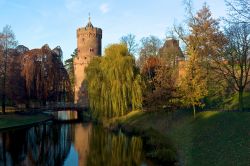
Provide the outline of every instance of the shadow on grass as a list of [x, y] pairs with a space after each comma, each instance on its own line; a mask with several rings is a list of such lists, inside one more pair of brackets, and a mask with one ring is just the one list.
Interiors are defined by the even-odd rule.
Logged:
[[190, 126], [191, 133], [190, 136], [191, 136], [190, 149], [188, 149], [188, 165], [204, 165], [229, 165], [250, 165], [250, 138], [249, 140], [250, 113], [246, 112], [209, 112], [201, 112]]

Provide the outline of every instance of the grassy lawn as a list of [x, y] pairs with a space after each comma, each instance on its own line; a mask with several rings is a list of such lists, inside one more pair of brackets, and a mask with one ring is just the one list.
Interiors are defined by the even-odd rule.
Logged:
[[40, 114], [28, 115], [24, 115], [18, 114], [11, 113], [4, 115], [0, 115], [0, 130], [7, 128], [13, 127], [17, 127], [25, 125], [27, 125], [43, 121], [50, 119], [50, 116], [44, 114], [38, 113]]
[[[225, 109], [228, 110], [237, 110], [238, 108], [238, 93], [236, 93], [229, 98], [225, 100]], [[250, 110], [250, 92], [244, 92], [243, 96], [244, 108], [244, 109], [249, 110]]]
[[179, 111], [175, 113], [170, 113], [158, 112], [154, 113], [134, 112], [119, 119], [120, 123], [124, 125], [129, 125], [142, 130], [150, 128], [155, 129], [169, 138], [173, 141], [179, 152], [181, 165], [185, 165], [199, 166], [222, 165], [233, 166], [237, 165], [242, 166], [250, 165], [250, 112], [220, 112], [210, 111], [198, 113], [195, 120], [190, 112]]

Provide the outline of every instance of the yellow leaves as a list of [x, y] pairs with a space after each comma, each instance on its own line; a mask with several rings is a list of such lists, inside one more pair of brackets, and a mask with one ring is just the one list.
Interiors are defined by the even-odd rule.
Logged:
[[126, 45], [122, 44], [111, 44], [113, 45], [109, 45], [105, 50], [105, 55], [103, 56], [108, 56], [110, 57], [119, 55], [120, 56], [125, 56], [129, 55], [129, 53], [127, 49]]
[[218, 21], [212, 18], [210, 10], [207, 5], [204, 5], [200, 12], [199, 10], [193, 20], [190, 21], [189, 25], [191, 33], [187, 38], [187, 55], [189, 56], [188, 61], [186, 67], [185, 75], [182, 79], [180, 87], [184, 94], [183, 103], [187, 105], [199, 106], [203, 106], [202, 99], [208, 96], [208, 89], [212, 88], [211, 79], [215, 77], [213, 77], [214, 72], [212, 69], [212, 61], [213, 57], [217, 56], [217, 55], [220, 50], [224, 45], [226, 41], [224, 35], [220, 31], [218, 25]]
[[218, 24], [218, 20], [214, 19], [211, 17], [211, 13], [209, 9], [205, 4], [201, 10], [197, 12], [197, 16], [195, 17], [193, 21], [191, 21], [189, 25], [191, 30], [190, 29], [191, 33], [187, 38], [188, 48], [189, 51], [194, 50], [197, 52], [197, 56], [205, 58], [207, 58], [210, 56], [215, 56], [222, 47], [226, 42], [225, 38], [223, 34], [219, 29]]
[[188, 62], [185, 75], [183, 79], [182, 77], [180, 88], [184, 95], [183, 98], [183, 104], [190, 106], [191, 105], [196, 105], [200, 106], [204, 103], [201, 102], [201, 99], [205, 97], [207, 94], [207, 84], [206, 77], [204, 72], [205, 72], [199, 64], [199, 62], [197, 59], [197, 55], [196, 57], [194, 53], [189, 56], [191, 56]]

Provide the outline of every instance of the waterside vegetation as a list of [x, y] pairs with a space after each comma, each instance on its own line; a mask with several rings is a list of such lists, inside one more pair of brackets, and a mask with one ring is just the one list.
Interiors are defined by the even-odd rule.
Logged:
[[[250, 112], [244, 112], [241, 113], [237, 112], [206, 111], [197, 113], [195, 120], [190, 110], [181, 110], [174, 112], [143, 112], [137, 111], [129, 113], [128, 115], [105, 122], [106, 127], [108, 127], [113, 130], [120, 129], [126, 133], [135, 134], [139, 134], [148, 139], [145, 140], [149, 142], [151, 141], [155, 146], [160, 145], [159, 147], [150, 150], [148, 155], [157, 154], [154, 159], [161, 160], [161, 152], [165, 151], [163, 161], [174, 161], [174, 158], [178, 160], [179, 164], [196, 166], [203, 165], [249, 165], [250, 162], [249, 157], [250, 153], [249, 148], [250, 143], [249, 139], [249, 131], [248, 127], [250, 124]], [[166, 146], [162, 146], [161, 143], [163, 141]]]
[[53, 117], [49, 115], [41, 113], [34, 113], [30, 114], [24, 113], [8, 113], [4, 115], [0, 115], [0, 130], [14, 128], [29, 126], [40, 123], [47, 121], [52, 119]]

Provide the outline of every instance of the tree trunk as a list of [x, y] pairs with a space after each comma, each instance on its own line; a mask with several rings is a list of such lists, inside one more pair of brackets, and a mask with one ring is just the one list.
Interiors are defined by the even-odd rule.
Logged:
[[6, 103], [5, 99], [6, 101], [6, 84], [7, 70], [7, 56], [8, 54], [7, 49], [4, 54], [4, 69], [3, 78], [3, 82], [2, 89], [3, 87], [2, 91], [3, 89], [2, 100], [2, 111], [4, 115], [5, 113], [5, 109]]
[[196, 109], [194, 103], [193, 106], [193, 113], [194, 119], [196, 114]]
[[239, 111], [243, 111], [244, 107], [243, 98], [243, 90], [241, 87], [238, 93], [239, 93]]
[[3, 90], [2, 94], [3, 92], [2, 97], [2, 110], [3, 114], [5, 114], [6, 102], [5, 104], [6, 100], [5, 102], [6, 98], [6, 93], [5, 95], [6, 91], [6, 70], [5, 68], [4, 75], [2, 89]]
[[5, 100], [6, 96], [5, 98], [5, 92], [3, 90], [2, 99], [2, 111], [4, 115], [5, 113]]

